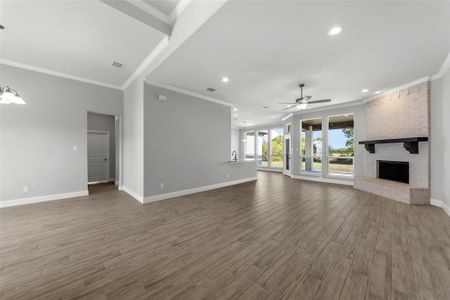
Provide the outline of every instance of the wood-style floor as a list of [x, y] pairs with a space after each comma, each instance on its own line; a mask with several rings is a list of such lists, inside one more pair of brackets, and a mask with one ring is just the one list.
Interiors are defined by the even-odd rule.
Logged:
[[423, 207], [405, 205], [342, 186], [294, 180], [280, 174], [260, 172], [257, 181], [145, 205], [140, 204], [125, 193], [113, 190], [80, 198], [0, 209], [1, 225], [0, 263], [1, 285], [0, 299], [57, 299], [61, 298], [104, 299], [450, 299], [450, 218], [439, 208], [427, 206]]

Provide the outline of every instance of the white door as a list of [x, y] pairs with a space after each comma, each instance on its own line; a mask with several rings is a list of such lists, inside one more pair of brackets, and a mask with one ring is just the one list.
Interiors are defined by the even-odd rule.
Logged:
[[89, 131], [87, 140], [88, 146], [88, 182], [106, 181], [110, 181], [110, 141], [109, 132], [94, 132]]

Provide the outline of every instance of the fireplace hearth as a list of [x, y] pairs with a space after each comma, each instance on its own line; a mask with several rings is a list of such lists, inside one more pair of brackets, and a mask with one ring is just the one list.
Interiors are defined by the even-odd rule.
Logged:
[[404, 183], [409, 184], [409, 162], [395, 161], [377, 160], [377, 178], [395, 181]]

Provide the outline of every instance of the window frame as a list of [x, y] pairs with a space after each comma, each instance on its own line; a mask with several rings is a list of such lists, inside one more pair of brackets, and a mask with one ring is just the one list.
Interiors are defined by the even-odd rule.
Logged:
[[[323, 169], [324, 155], [323, 147], [324, 137], [324, 126], [323, 117], [321, 116], [316, 116], [318, 117], [313, 117], [299, 120], [299, 156], [298, 154], [299, 160], [299, 174], [309, 176], [322, 177], [324, 173], [325, 174]], [[302, 148], [301, 142], [302, 130], [302, 122], [307, 121], [311, 121], [314, 120], [320, 120], [321, 122], [321, 131], [322, 149], [322, 153], [318, 157], [320, 157], [321, 161], [321, 167], [319, 171], [309, 171], [303, 170], [302, 165], [303, 161]], [[314, 159], [315, 156], [313, 156], [313, 161]], [[306, 163], [306, 158], [305, 161]]]
[[[345, 178], [352, 179], [354, 178], [355, 168], [355, 154], [352, 158], [352, 173], [348, 174], [330, 173], [329, 163], [330, 159], [329, 147], [330, 145], [329, 138], [330, 130], [329, 128], [330, 118], [335, 117], [341, 116], [350, 115], [352, 116], [354, 125], [353, 124], [354, 136], [353, 138], [355, 139], [355, 131], [356, 133], [355, 126], [355, 113], [353, 112], [349, 112], [347, 113], [341, 113], [337, 114], [329, 115], [326, 116], [327, 136], [327, 140], [326, 138], [327, 143], [326, 152], [326, 177], [333, 178], [341, 178], [339, 179]], [[354, 151], [354, 155], [356, 150], [355, 145], [353, 145]]]
[[[281, 124], [280, 126], [277, 126], [269, 127], [269, 168], [278, 169], [282, 170], [284, 168], [285, 164], [283, 153], [284, 153], [284, 128]], [[272, 163], [272, 155], [273, 151], [272, 142], [272, 130], [276, 130], [277, 129], [281, 129], [282, 144], [281, 142], [281, 144], [283, 149], [281, 152], [281, 161], [282, 165], [280, 166], [273, 166]]]
[[[257, 140], [256, 138], [257, 130], [251, 130], [247, 131], [244, 131], [244, 136], [245, 142], [243, 143], [244, 145], [244, 150], [243, 152], [244, 156], [244, 160], [249, 161], [256, 161], [256, 144]], [[253, 158], [247, 158], [247, 145], [248, 141], [247, 136], [248, 133], [254, 133], [254, 141], [253, 154]]]

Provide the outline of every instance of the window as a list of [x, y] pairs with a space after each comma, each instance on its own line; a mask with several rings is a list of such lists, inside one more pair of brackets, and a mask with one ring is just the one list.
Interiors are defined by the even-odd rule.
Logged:
[[300, 127], [301, 129], [300, 140], [301, 171], [306, 172], [320, 173], [322, 168], [322, 122], [320, 118], [318, 119], [304, 120], [300, 121]]
[[328, 175], [353, 175], [354, 143], [354, 125], [353, 114], [345, 114], [347, 115], [331, 116], [329, 118], [328, 143]]
[[268, 130], [260, 130], [262, 131], [258, 131], [257, 140], [257, 166], [268, 167], [269, 158], [268, 151], [269, 153], [268, 136]]
[[248, 160], [253, 160], [255, 157], [255, 152], [254, 154], [255, 148], [255, 132], [253, 131], [251, 132], [246, 132], [245, 135], [245, 140], [244, 144], [245, 152], [245, 159]]
[[283, 128], [274, 128], [272, 129], [271, 130], [271, 167], [278, 168], [282, 168], [283, 166]]

